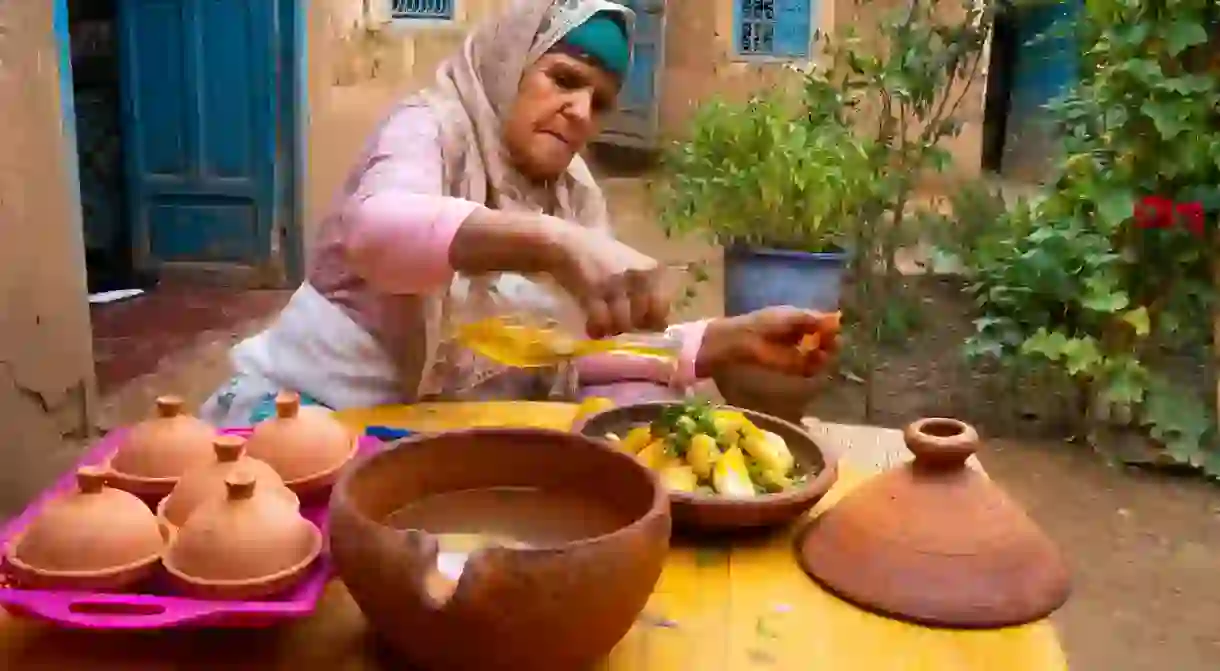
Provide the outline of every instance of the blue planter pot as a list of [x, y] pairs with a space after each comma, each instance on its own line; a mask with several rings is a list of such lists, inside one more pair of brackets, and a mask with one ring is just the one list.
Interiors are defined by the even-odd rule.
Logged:
[[838, 309], [843, 279], [848, 261], [847, 252], [819, 253], [736, 246], [725, 250], [724, 294], [726, 316], [736, 316], [771, 306], [785, 305], [830, 312]]

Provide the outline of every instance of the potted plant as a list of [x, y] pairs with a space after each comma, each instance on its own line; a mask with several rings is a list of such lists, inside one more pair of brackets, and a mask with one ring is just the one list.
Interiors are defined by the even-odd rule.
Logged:
[[742, 103], [713, 102], [702, 107], [696, 114], [689, 139], [674, 144], [664, 157], [665, 175], [660, 191], [661, 223], [667, 235], [696, 235], [724, 248], [724, 291], [726, 315], [738, 315], [776, 304], [827, 310], [836, 310], [848, 257], [844, 242], [845, 232], [870, 184], [869, 152], [841, 115], [824, 111], [831, 106], [773, 90]]

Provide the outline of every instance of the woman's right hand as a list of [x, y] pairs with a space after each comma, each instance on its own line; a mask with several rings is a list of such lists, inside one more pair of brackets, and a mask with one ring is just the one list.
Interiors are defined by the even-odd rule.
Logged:
[[616, 240], [606, 233], [574, 225], [561, 220], [553, 220], [555, 233], [549, 274], [578, 301], [586, 315], [588, 335], [593, 338], [602, 338], [626, 332], [663, 330], [668, 324], [669, 303], [662, 288], [664, 271], [655, 260]]

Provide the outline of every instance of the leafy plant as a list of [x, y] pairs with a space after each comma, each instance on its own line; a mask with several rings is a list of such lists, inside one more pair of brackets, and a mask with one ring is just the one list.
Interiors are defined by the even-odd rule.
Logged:
[[852, 217], [861, 192], [868, 188], [869, 154], [844, 123], [823, 117], [811, 117], [800, 102], [776, 89], [740, 104], [716, 102], [703, 106], [696, 114], [690, 138], [674, 145], [664, 158], [666, 178], [661, 187], [661, 222], [668, 235], [698, 234], [715, 244], [760, 246], [819, 252], [841, 249], [846, 221]]
[[[922, 0], [909, 0], [902, 9], [888, 13], [866, 36], [849, 29], [840, 37], [825, 39], [825, 52], [830, 65], [828, 77], [812, 74], [805, 79], [804, 98], [814, 117], [835, 117], [835, 109], [845, 105], [855, 126], [869, 133], [870, 188], [857, 216], [849, 222], [848, 237], [853, 252], [853, 312], [857, 319], [853, 333], [847, 334], [865, 381], [865, 416], [872, 416], [873, 379], [879, 347], [892, 335], [897, 314], [902, 324], [912, 321], [893, 309], [900, 303], [905, 284], [894, 262], [898, 250], [918, 240], [924, 209], [914, 203], [917, 190], [930, 175], [948, 170], [953, 156], [942, 146], [944, 141], [961, 133], [960, 113], [980, 73], [986, 43], [992, 29], [995, 3], [967, 0], [956, 5]], [[876, 5], [865, 0], [860, 5]]]
[[[976, 335], [966, 345], [971, 356], [996, 358], [1014, 364], [1050, 361], [1079, 386], [1085, 433], [1093, 435], [1101, 418], [1113, 410], [1145, 429], [1175, 459], [1220, 477], [1220, 456], [1209, 446], [1215, 423], [1205, 404], [1163, 367], [1167, 352], [1185, 342], [1206, 345], [1212, 304], [1212, 282], [1217, 266], [1216, 212], [1220, 195], [1220, 78], [1212, 69], [1217, 45], [1209, 43], [1209, 29], [1215, 25], [1215, 4], [1209, 0], [1088, 0], [1075, 27], [1081, 47], [1080, 84], [1050, 108], [1062, 129], [1064, 155], [1055, 168], [1054, 177], [1036, 198], [1016, 204], [999, 223], [1005, 235], [985, 253], [963, 260], [979, 310]], [[1208, 225], [1193, 227], [1169, 214], [1168, 225], [1150, 226], [1140, 204], [1150, 197], [1186, 204]]]

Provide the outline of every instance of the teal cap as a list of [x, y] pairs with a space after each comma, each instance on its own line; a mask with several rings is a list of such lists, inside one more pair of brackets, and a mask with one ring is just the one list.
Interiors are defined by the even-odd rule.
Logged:
[[611, 13], [604, 12], [595, 15], [565, 35], [561, 40], [562, 45], [573, 48], [595, 60], [598, 64], [621, 78], [626, 75], [630, 61], [630, 50], [626, 30], [617, 18]]

